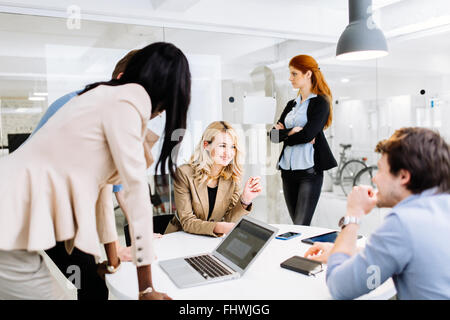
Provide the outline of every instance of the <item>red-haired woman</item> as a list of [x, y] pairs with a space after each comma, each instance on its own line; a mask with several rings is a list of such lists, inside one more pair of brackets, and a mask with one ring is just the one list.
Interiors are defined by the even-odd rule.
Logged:
[[283, 148], [279, 158], [277, 168], [281, 170], [281, 175], [283, 183], [283, 191], [288, 210], [294, 224], [301, 225], [310, 225], [314, 212], [320, 196], [323, 179], [323, 172], [338, 165], [328, 145], [323, 131], [331, 125], [332, 119], [332, 97], [331, 92], [315, 59], [307, 55], [299, 55], [292, 58], [289, 63], [290, 75], [289, 79], [293, 87], [298, 90], [297, 98], [288, 102], [277, 123], [270, 132], [271, 141], [277, 143], [284, 142]]

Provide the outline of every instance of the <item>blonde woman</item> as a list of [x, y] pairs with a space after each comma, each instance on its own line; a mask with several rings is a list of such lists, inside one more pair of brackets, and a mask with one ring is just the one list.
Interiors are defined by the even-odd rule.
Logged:
[[222, 121], [217, 121], [212, 123], [207, 127], [188, 164], [183, 165], [178, 168], [176, 174], [177, 179], [174, 183], [174, 194], [178, 217], [174, 217], [167, 227], [165, 234], [183, 230], [190, 233], [217, 236], [228, 233], [234, 226], [234, 222], [251, 211], [253, 199], [261, 193], [262, 189], [260, 182], [260, 177], [250, 177], [246, 183], [243, 192], [240, 191], [240, 180], [243, 172], [241, 164], [242, 154], [236, 132], [229, 123]]

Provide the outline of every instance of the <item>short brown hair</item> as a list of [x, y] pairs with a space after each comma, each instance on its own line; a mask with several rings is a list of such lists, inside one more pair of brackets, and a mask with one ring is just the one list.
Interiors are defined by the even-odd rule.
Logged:
[[120, 75], [119, 74], [124, 72], [128, 63], [130, 60], [138, 50], [139, 49], [135, 49], [126, 54], [116, 65], [114, 70], [112, 74], [112, 79], [118, 79], [116, 78]]
[[397, 175], [401, 169], [409, 171], [411, 176], [410, 181], [406, 187], [414, 194], [420, 193], [425, 190], [430, 188], [437, 187], [439, 192], [446, 193], [450, 193], [450, 147], [439, 133], [429, 129], [416, 127], [408, 127], [397, 130], [389, 139], [380, 141], [375, 148], [375, 152], [386, 154], [391, 173]]

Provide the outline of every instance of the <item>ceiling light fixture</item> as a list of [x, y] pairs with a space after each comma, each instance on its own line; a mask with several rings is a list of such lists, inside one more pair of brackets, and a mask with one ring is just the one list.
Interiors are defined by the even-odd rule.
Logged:
[[48, 96], [48, 93], [46, 92], [34, 92], [33, 95], [36, 96]]
[[340, 60], [364, 60], [377, 58], [385, 56], [388, 54], [387, 43], [384, 34], [377, 26], [373, 20], [372, 13], [372, 0], [349, 0], [349, 23], [339, 39], [336, 50], [336, 58]]
[[33, 101], [45, 101], [46, 99], [45, 97], [33, 96], [32, 96], [28, 98], [28, 100]]

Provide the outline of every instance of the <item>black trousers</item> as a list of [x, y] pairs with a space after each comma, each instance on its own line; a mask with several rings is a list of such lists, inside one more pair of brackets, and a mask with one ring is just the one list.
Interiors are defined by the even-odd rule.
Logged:
[[[65, 276], [67, 278], [77, 286], [78, 300], [108, 300], [108, 290], [105, 281], [101, 279], [97, 272], [98, 265], [95, 262], [95, 258], [91, 255], [74, 248], [71, 255], [68, 254], [65, 248], [64, 242], [57, 242], [56, 246], [50, 249], [46, 250], [47, 255], [51, 258]], [[79, 276], [79, 280], [78, 283], [73, 281], [75, 276]], [[79, 275], [74, 274], [79, 270]]]
[[317, 171], [313, 168], [303, 170], [281, 170], [281, 174], [283, 185], [284, 196], [288, 210], [292, 220], [295, 225], [302, 225], [309, 226], [313, 217], [320, 195], [323, 182], [323, 171]]

